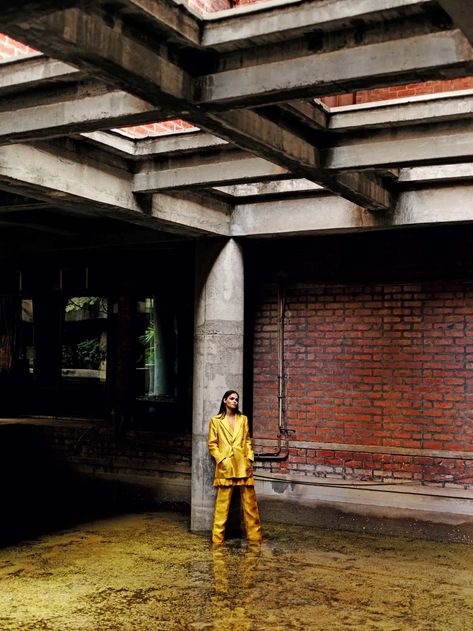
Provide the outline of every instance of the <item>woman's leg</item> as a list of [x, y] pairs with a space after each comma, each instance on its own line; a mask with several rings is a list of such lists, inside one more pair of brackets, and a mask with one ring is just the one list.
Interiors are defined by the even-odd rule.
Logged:
[[226, 523], [227, 521], [233, 489], [233, 486], [228, 486], [226, 487], [222, 486], [217, 488], [217, 494], [215, 506], [212, 534], [212, 542], [216, 544], [223, 543]]
[[259, 513], [254, 486], [240, 486], [241, 502], [246, 532], [248, 541], [262, 541], [262, 534]]

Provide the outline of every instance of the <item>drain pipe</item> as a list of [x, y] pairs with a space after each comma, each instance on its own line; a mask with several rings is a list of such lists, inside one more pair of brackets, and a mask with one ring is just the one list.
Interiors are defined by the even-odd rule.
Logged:
[[285, 277], [281, 275], [278, 279], [278, 289], [277, 302], [278, 316], [277, 323], [278, 345], [278, 423], [277, 450], [273, 452], [255, 453], [255, 460], [287, 460], [289, 453], [289, 434], [296, 432], [287, 427], [286, 420], [285, 397], [285, 379], [284, 348], [285, 332], [284, 328], [285, 322], [286, 296], [286, 286]]

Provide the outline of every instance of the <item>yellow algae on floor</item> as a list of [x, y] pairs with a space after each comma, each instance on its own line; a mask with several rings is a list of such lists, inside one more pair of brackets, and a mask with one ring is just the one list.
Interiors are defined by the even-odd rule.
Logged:
[[19, 545], [0, 550], [0, 629], [42, 631], [171, 631], [192, 630], [241, 631], [260, 630], [465, 631], [473, 629], [473, 546], [367, 535], [277, 524], [265, 524], [265, 540], [261, 546], [247, 546], [244, 541], [231, 540], [219, 548], [212, 548], [208, 538], [189, 533], [187, 515], [162, 512], [129, 515], [93, 522]]

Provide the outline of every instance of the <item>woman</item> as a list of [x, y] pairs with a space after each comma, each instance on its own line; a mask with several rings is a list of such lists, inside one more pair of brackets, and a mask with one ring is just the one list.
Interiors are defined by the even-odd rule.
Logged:
[[210, 419], [208, 442], [210, 452], [216, 462], [214, 484], [217, 488], [217, 492], [212, 533], [212, 543], [217, 544], [223, 543], [225, 528], [228, 516], [233, 487], [238, 486], [240, 490], [242, 507], [245, 526], [248, 541], [261, 541], [262, 537], [260, 520], [254, 487], [252, 464], [255, 455], [252, 448], [247, 417], [239, 412], [239, 394], [233, 390], [228, 390], [223, 396], [218, 414]]

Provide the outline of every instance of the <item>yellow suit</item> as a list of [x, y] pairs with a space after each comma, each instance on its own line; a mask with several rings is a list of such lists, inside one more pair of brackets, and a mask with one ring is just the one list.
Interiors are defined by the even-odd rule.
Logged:
[[254, 487], [252, 468], [254, 453], [252, 448], [247, 417], [238, 413], [234, 419], [234, 428], [232, 429], [226, 417], [221, 415], [211, 417], [210, 422], [208, 440], [209, 449], [216, 462], [214, 485], [218, 487], [212, 533], [212, 542], [218, 544], [223, 542], [233, 488], [235, 485], [240, 488], [242, 510], [248, 541], [260, 541], [262, 537], [259, 514]]
[[232, 479], [251, 478], [252, 485], [252, 464], [254, 457], [249, 431], [248, 420], [246, 415], [235, 415], [235, 423], [233, 431], [226, 417], [216, 416], [211, 417], [210, 422], [208, 440], [209, 450], [216, 462], [214, 484], [216, 486], [235, 485]]

